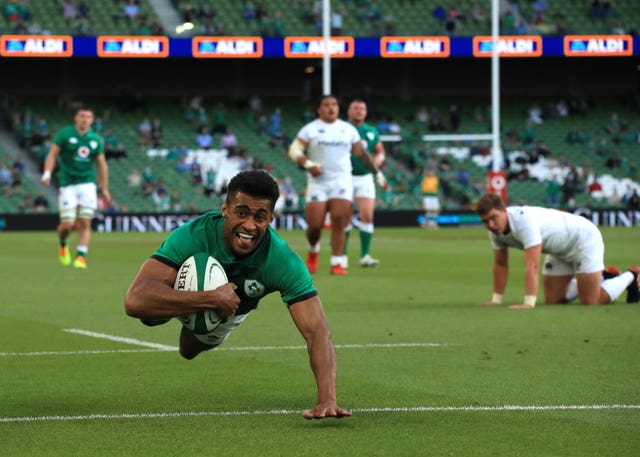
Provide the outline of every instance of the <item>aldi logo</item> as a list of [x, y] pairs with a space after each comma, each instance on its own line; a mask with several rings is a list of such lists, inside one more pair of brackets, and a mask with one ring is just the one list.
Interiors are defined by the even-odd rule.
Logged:
[[73, 38], [70, 36], [42, 36], [20, 35], [2, 35], [0, 38], [0, 55], [7, 57], [68, 57], [73, 55]]
[[[325, 53], [325, 46], [323, 37], [285, 37], [284, 42], [284, 47], [285, 57], [290, 58], [314, 58], [323, 57]], [[332, 58], [350, 58], [354, 56], [354, 41], [353, 37], [331, 37], [328, 43], [329, 47], [329, 53]]]
[[585, 56], [628, 56], [633, 54], [633, 38], [629, 35], [599, 35], [583, 36], [569, 35], [564, 37], [564, 53], [566, 57]]
[[142, 36], [99, 36], [97, 39], [97, 53], [99, 57], [103, 57], [124, 58], [128, 57], [149, 58], [163, 58], [169, 56], [169, 38], [160, 36], [140, 37]]
[[[501, 57], [538, 57], [542, 55], [542, 38], [539, 36], [502, 36], [498, 38], [498, 55]], [[475, 36], [473, 39], [473, 55], [476, 57], [491, 57], [493, 50], [493, 38], [490, 36]]]
[[411, 37], [407, 36], [403, 37], [397, 37], [382, 37], [380, 41], [380, 53], [382, 57], [387, 58], [411, 58], [448, 57], [450, 54], [450, 41], [449, 37], [418, 37], [420, 36]]
[[192, 40], [192, 56], [198, 58], [259, 58], [263, 56], [263, 41], [261, 37], [194, 37]]

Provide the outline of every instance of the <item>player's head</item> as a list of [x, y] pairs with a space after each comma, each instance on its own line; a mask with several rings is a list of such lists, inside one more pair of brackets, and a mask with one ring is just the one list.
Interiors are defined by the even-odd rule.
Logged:
[[498, 194], [492, 193], [486, 193], [476, 202], [476, 211], [485, 227], [494, 234], [501, 234], [506, 232], [508, 228], [508, 219], [506, 211], [506, 207], [502, 199]]
[[347, 114], [349, 121], [357, 125], [363, 124], [367, 116], [367, 105], [363, 100], [359, 99], [355, 99], [350, 103]]
[[235, 255], [242, 256], [250, 254], [258, 247], [263, 240], [270, 224], [273, 220], [275, 204], [279, 197], [279, 190], [277, 182], [273, 179], [269, 173], [263, 170], [242, 171], [230, 180], [228, 187], [226, 199], [222, 206], [222, 213], [225, 219], [223, 230], [223, 239], [226, 245]]
[[93, 110], [87, 107], [82, 106], [82, 107], [77, 108], [74, 118], [76, 128], [79, 132], [84, 133], [89, 130], [94, 120], [94, 115]]
[[336, 96], [328, 94], [330, 95], [323, 95], [319, 100], [316, 109], [318, 116], [322, 121], [329, 123], [336, 121], [339, 115], [339, 106], [338, 101]]

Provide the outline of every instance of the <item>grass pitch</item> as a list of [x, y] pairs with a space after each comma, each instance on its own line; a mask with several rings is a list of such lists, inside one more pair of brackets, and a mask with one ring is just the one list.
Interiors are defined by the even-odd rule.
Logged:
[[[484, 228], [451, 228], [432, 231], [408, 229], [376, 229], [372, 253], [383, 262], [377, 269], [359, 269], [357, 232], [350, 238], [351, 275], [337, 278], [328, 274], [328, 233], [324, 233], [320, 268], [315, 278], [331, 325], [339, 359], [338, 404], [355, 412], [351, 418], [305, 422], [300, 413], [315, 403], [315, 386], [302, 340], [278, 295], [269, 295], [222, 347], [186, 362], [176, 352], [179, 323], [175, 320], [161, 327], [148, 328], [123, 313], [123, 295], [141, 263], [167, 235], [163, 234], [94, 234], [86, 272], [58, 266], [56, 256], [55, 233], [0, 233], [3, 268], [0, 302], [0, 456], [174, 456], [195, 455], [242, 456], [310, 456], [332, 454], [359, 456], [637, 456], [640, 448], [640, 305], [625, 304], [625, 294], [612, 306], [589, 307], [573, 304], [520, 311], [476, 306], [491, 296], [492, 252]], [[603, 228], [607, 263], [625, 269], [640, 262], [640, 230]], [[504, 303], [519, 302], [523, 293], [522, 253], [511, 251], [512, 271]], [[280, 232], [301, 255], [306, 250], [302, 232]]]

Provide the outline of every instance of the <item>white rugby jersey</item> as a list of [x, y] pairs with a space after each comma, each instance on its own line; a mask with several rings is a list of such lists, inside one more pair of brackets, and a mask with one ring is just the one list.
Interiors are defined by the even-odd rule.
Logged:
[[507, 208], [510, 231], [507, 235], [495, 235], [489, 231], [489, 237], [495, 250], [507, 247], [514, 247], [523, 250], [541, 244], [543, 253], [552, 255], [562, 258], [574, 253], [576, 249], [580, 249], [580, 242], [600, 231], [595, 225], [584, 217], [554, 209], [531, 206], [513, 206]]
[[331, 179], [346, 174], [350, 175], [352, 170], [351, 159], [351, 149], [354, 144], [361, 141], [359, 134], [355, 127], [349, 123], [339, 119], [332, 123], [327, 123], [318, 118], [303, 127], [296, 136], [308, 143], [307, 152], [308, 158], [314, 162], [321, 164], [324, 173], [316, 179]]

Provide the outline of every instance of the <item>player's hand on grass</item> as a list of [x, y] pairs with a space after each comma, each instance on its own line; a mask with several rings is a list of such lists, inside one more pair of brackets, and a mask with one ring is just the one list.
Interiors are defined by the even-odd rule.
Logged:
[[320, 403], [315, 405], [313, 409], [304, 411], [302, 415], [304, 418], [309, 420], [314, 419], [321, 419], [329, 417], [333, 417], [338, 418], [347, 417], [352, 415], [352, 413], [339, 407], [334, 403]]
[[532, 309], [536, 306], [534, 306], [527, 304], [515, 304], [509, 306], [509, 309]]

